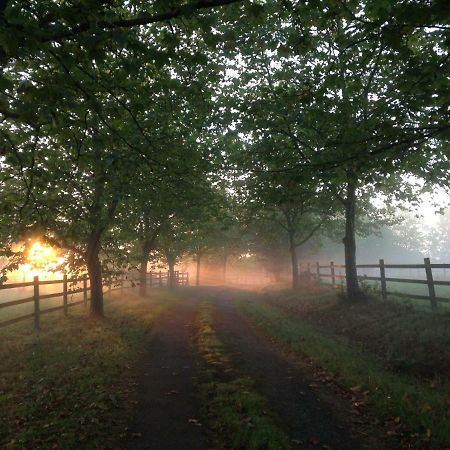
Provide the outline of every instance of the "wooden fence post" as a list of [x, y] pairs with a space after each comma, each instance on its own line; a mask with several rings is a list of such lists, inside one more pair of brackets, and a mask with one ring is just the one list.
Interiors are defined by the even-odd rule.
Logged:
[[332, 282], [333, 289], [334, 288], [336, 284], [335, 281], [335, 272], [334, 263], [332, 260], [330, 263], [331, 278]]
[[160, 269], [159, 274], [159, 287], [162, 287], [163, 286], [162, 277], [162, 273]]
[[154, 286], [153, 285], [153, 272], [150, 272], [150, 281], [149, 279], [150, 283], [150, 287]]
[[87, 306], [87, 277], [88, 276], [84, 275], [83, 280], [83, 295], [84, 305]]
[[124, 275], [122, 272], [121, 277], [120, 287], [121, 285], [121, 291], [123, 291], [124, 287]]
[[316, 270], [317, 274], [318, 284], [320, 284], [321, 280], [320, 266], [319, 262], [316, 262]]
[[387, 300], [387, 288], [386, 283], [385, 268], [385, 264], [384, 259], [380, 259], [379, 262], [380, 273], [381, 285], [381, 290], [382, 298], [383, 300]]
[[186, 275], [186, 286], [189, 286], [189, 272], [187, 272]]
[[427, 280], [428, 287], [431, 306], [432, 311], [437, 309], [437, 304], [435, 290], [430, 259], [431, 258], [424, 258], [425, 269]]
[[39, 288], [39, 277], [34, 275], [34, 329], [37, 331], [41, 330], [40, 329], [40, 309]]
[[63, 278], [63, 301], [64, 315], [67, 316], [68, 312], [68, 288], [67, 275], [68, 274], [64, 273]]

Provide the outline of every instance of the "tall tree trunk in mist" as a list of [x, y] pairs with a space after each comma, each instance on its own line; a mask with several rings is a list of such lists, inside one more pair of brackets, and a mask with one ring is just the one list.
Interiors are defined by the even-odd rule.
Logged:
[[348, 172], [349, 176], [347, 186], [345, 203], [345, 236], [343, 240], [345, 251], [346, 280], [347, 296], [350, 301], [355, 301], [361, 298], [361, 291], [359, 285], [357, 274], [356, 259], [356, 234], [355, 230], [356, 226], [356, 200], [357, 178], [353, 172]]
[[201, 253], [199, 252], [197, 252], [196, 259], [196, 286], [199, 286], [200, 284], [200, 275], [201, 257]]
[[86, 253], [86, 262], [90, 283], [90, 291], [91, 305], [90, 307], [91, 315], [99, 317], [103, 317], [104, 313], [103, 296], [102, 270], [102, 266], [99, 255], [100, 251], [100, 243], [94, 236], [89, 243]]
[[175, 271], [176, 257], [172, 255], [167, 255], [167, 261], [169, 269], [168, 287], [172, 289], [176, 286]]
[[145, 297], [147, 293], [147, 272], [148, 258], [147, 254], [141, 256], [139, 267], [139, 281], [140, 279], [139, 294], [140, 296]]
[[91, 306], [90, 309], [92, 316], [103, 317], [104, 313], [103, 292], [102, 266], [100, 258], [101, 242], [103, 235], [108, 229], [114, 217], [120, 198], [118, 192], [114, 192], [109, 200], [105, 195], [106, 180], [105, 175], [106, 171], [103, 162], [100, 149], [102, 145], [97, 142], [98, 134], [98, 130], [94, 130], [93, 140], [94, 146], [94, 164], [93, 169], [95, 183], [94, 186], [92, 204], [91, 204], [88, 218], [91, 229], [87, 244], [87, 248], [85, 254], [86, 263], [90, 281]]
[[141, 251], [141, 255], [139, 267], [139, 273], [140, 285], [139, 292], [140, 296], [146, 297], [147, 291], [147, 269], [150, 251], [153, 249], [155, 243], [156, 237], [156, 233], [151, 239], [147, 240], [143, 243]]
[[295, 242], [295, 233], [291, 231], [289, 231], [289, 249], [291, 258], [292, 272], [292, 285], [293, 289], [294, 289], [298, 288], [299, 284], [299, 276], [298, 261]]

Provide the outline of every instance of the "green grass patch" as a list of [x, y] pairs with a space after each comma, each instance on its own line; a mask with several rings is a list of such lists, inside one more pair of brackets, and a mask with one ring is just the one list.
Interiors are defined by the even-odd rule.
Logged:
[[204, 381], [200, 387], [204, 405], [206, 409], [204, 414], [210, 429], [214, 432], [212, 437], [217, 448], [227, 448], [253, 450], [287, 450], [291, 447], [289, 438], [268, 408], [266, 399], [256, 391], [253, 380], [247, 377], [243, 377], [234, 371], [230, 365], [230, 360], [222, 343], [218, 338], [213, 328], [213, 320], [212, 316], [213, 306], [211, 302], [204, 302], [201, 306], [197, 322], [196, 345], [207, 363], [203, 376]]
[[[333, 373], [340, 384], [347, 388], [356, 388], [367, 391], [374, 408], [379, 414], [397, 417], [413, 431], [419, 434], [418, 439], [422, 439], [436, 449], [441, 449], [450, 444], [450, 386], [447, 382], [433, 388], [432, 383], [394, 374], [388, 371], [371, 355], [357, 349], [347, 338], [327, 332], [303, 319], [298, 315], [276, 307], [276, 300], [271, 304], [258, 300], [239, 301], [240, 311], [249, 317], [269, 335], [288, 345], [291, 350], [312, 359], [317, 365]], [[319, 302], [324, 308], [331, 303], [331, 298], [324, 294]]]
[[22, 323], [2, 329], [0, 335], [2, 343], [0, 351], [1, 364], [0, 375], [0, 447], [7, 449], [59, 449], [70, 450], [108, 448], [117, 440], [124, 431], [129, 410], [132, 406], [134, 365], [142, 348], [142, 342], [150, 328], [154, 317], [175, 301], [171, 294], [157, 293], [157, 299], [142, 299], [125, 291], [106, 301], [106, 318], [102, 320], [91, 320], [86, 309], [82, 306], [70, 310], [68, 318], [56, 313], [42, 317], [42, 331], [38, 334], [31, 331], [32, 323]]
[[319, 327], [324, 333], [330, 333], [346, 338], [353, 346], [373, 355], [377, 359], [381, 361], [386, 369], [392, 372], [424, 380], [428, 379], [436, 384], [450, 380], [450, 313], [445, 311], [434, 312], [419, 310], [411, 305], [399, 303], [391, 300], [383, 301], [372, 296], [358, 303], [348, 303], [340, 299], [339, 291], [327, 289], [314, 293], [306, 289], [300, 292], [279, 291], [267, 296], [268, 303], [281, 309], [290, 315], [296, 316]]

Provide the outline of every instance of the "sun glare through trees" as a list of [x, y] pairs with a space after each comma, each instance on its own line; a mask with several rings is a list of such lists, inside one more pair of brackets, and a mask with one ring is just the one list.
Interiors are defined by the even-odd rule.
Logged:
[[286, 449], [381, 450], [385, 449], [450, 450], [450, 2], [446, 0], [169, 0], [165, 1], [5, 0], [0, 2], [0, 335], [0, 448], [80, 450], [119, 449], [198, 449], [269, 450]]

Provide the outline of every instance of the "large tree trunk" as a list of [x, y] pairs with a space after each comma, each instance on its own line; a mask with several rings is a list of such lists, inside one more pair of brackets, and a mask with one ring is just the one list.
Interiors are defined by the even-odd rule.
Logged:
[[298, 288], [299, 284], [299, 277], [298, 262], [296, 249], [295, 242], [295, 236], [290, 231], [289, 236], [289, 241], [290, 245], [289, 249], [291, 258], [292, 272], [292, 285], [293, 289], [294, 289]]
[[99, 256], [99, 245], [94, 245], [92, 249], [88, 249], [86, 260], [87, 267], [90, 280], [91, 308], [90, 306], [91, 315], [98, 317], [103, 317], [104, 313], [102, 275], [102, 265]]
[[201, 254], [199, 251], [196, 256], [196, 286], [199, 286], [200, 284], [200, 272], [201, 258]]
[[147, 293], [147, 277], [148, 253], [146, 253], [141, 256], [139, 267], [139, 278], [140, 282], [139, 291], [140, 296], [141, 296], [145, 297]]
[[147, 268], [149, 257], [149, 252], [153, 249], [156, 238], [156, 233], [150, 240], [146, 240], [142, 245], [140, 262], [139, 267], [139, 275], [140, 285], [139, 292], [140, 296], [145, 297], [147, 292]]
[[160, 226], [156, 227], [151, 234], [148, 234], [150, 226], [148, 223], [145, 225], [147, 233], [147, 238], [142, 242], [140, 264], [139, 268], [140, 276], [140, 295], [144, 297], [147, 292], [147, 268], [149, 259], [149, 255], [151, 251], [155, 248], [155, 244], [160, 230]]
[[361, 291], [359, 285], [357, 274], [356, 259], [356, 235], [355, 231], [356, 215], [356, 200], [357, 178], [352, 172], [348, 178], [345, 205], [345, 236], [343, 240], [344, 244], [345, 252], [346, 280], [347, 296], [350, 301], [358, 300], [361, 296]]
[[176, 258], [171, 255], [167, 257], [167, 261], [169, 269], [168, 287], [172, 289], [176, 286], [175, 271]]

